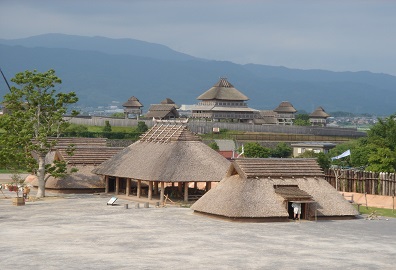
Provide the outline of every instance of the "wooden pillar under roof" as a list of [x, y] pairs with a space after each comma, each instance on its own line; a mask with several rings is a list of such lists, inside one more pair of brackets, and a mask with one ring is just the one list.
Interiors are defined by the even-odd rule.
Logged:
[[207, 182], [206, 183], [206, 191], [209, 191], [211, 188], [211, 182], [209, 181]]
[[178, 185], [178, 191], [180, 195], [183, 191], [183, 182], [179, 182], [177, 183]]
[[137, 180], [137, 197], [140, 198], [141, 194], [141, 180]]
[[198, 187], [198, 186], [197, 182], [194, 182], [194, 189], [197, 189]]
[[188, 184], [190, 183], [186, 182], [183, 184], [185, 184], [184, 187], [184, 201], [187, 202], [188, 202], [188, 192], [189, 188]]
[[130, 194], [131, 184], [131, 180], [130, 178], [126, 178], [126, 196], [129, 196]]
[[120, 184], [119, 186], [120, 181], [119, 177], [116, 177], [116, 181], [115, 194], [118, 195], [119, 193], [119, 188]]
[[165, 189], [164, 185], [165, 186], [163, 181], [161, 181], [161, 185], [160, 198], [160, 203], [163, 204], [164, 202], [164, 195]]
[[154, 195], [158, 195], [158, 185], [159, 187], [158, 183], [159, 184], [156, 180], [156, 182], [154, 182]]
[[153, 186], [153, 181], [149, 181], [148, 195], [148, 199], [151, 200], [152, 200]]
[[105, 192], [106, 194], [109, 193], [109, 176], [107, 175], [103, 176], [105, 177]]

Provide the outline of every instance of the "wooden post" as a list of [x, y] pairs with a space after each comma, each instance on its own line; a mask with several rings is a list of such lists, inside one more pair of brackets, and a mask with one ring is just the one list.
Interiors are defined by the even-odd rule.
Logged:
[[115, 194], [118, 195], [119, 193], [119, 181], [120, 183], [119, 179], [120, 181], [119, 177], [116, 177], [116, 183]]
[[109, 176], [107, 175], [105, 175], [105, 193], [108, 194], [109, 192]]
[[131, 180], [130, 178], [126, 178], [126, 196], [129, 196], [130, 194], [131, 184]]
[[141, 194], [141, 180], [137, 180], [137, 197], [140, 198]]
[[151, 200], [152, 200], [152, 195], [153, 191], [152, 193], [153, 189], [153, 181], [149, 181], [148, 195], [148, 199]]
[[197, 189], [198, 187], [198, 186], [197, 182], [194, 182], [194, 189]]
[[161, 181], [161, 182], [160, 186], [161, 184], [160, 199], [160, 203], [163, 204], [164, 202], [164, 193], [165, 187], [163, 186], [165, 186], [163, 181]]
[[158, 186], [159, 182], [155, 181], [157, 182], [154, 182], [154, 195], [158, 195]]
[[178, 182], [178, 191], [180, 195], [183, 191], [183, 185], [182, 187], [183, 183], [182, 182]]
[[187, 202], [188, 202], [188, 196], [189, 186], [189, 182], [185, 182], [184, 185], [184, 201]]
[[209, 182], [206, 182], [206, 191], [209, 191], [211, 188], [211, 182], [207, 181]]

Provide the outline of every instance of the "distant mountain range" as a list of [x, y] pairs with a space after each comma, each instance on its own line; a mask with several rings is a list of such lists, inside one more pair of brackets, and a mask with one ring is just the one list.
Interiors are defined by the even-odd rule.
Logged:
[[[145, 107], [145, 112], [153, 104], [158, 103], [166, 98], [170, 98], [178, 104], [194, 104], [198, 102], [197, 97], [216, 83], [220, 77], [225, 77], [239, 90], [250, 98], [248, 106], [258, 109], [274, 109], [283, 101], [290, 101], [296, 109], [311, 112], [320, 105], [328, 112], [344, 111], [354, 113], [368, 113], [378, 115], [388, 115], [396, 112], [395, 102], [396, 98], [396, 76], [367, 72], [336, 72], [321, 70], [303, 70], [254, 64], [241, 65], [225, 61], [216, 61], [198, 58], [175, 51], [165, 46], [132, 39], [113, 39], [102, 37], [88, 37], [57, 34], [46, 34], [27, 38], [10, 40], [0, 39], [0, 66], [9, 80], [18, 72], [35, 69], [42, 72], [52, 68], [63, 81], [61, 88], [64, 92], [75, 91], [79, 97], [79, 104], [86, 106], [104, 106], [115, 100], [123, 104], [131, 96], [137, 97]], [[4, 82], [0, 79], [0, 95], [2, 96], [8, 91]]]

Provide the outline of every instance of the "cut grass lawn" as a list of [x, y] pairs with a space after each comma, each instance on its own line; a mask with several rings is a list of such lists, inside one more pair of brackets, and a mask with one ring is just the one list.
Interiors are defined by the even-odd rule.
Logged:
[[[396, 208], [395, 210], [382, 208], [368, 207], [366, 209], [366, 206], [360, 205], [359, 210], [361, 214], [365, 214], [369, 215], [373, 213], [374, 211], [377, 216], [390, 217], [396, 218]], [[355, 205], [355, 206], [357, 210], [357, 205]]]

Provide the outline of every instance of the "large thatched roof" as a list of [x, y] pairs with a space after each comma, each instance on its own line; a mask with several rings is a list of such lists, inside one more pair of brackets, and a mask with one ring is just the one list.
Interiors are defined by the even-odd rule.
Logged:
[[[120, 147], [106, 147], [106, 139], [100, 138], [86, 138], [66, 137], [57, 139], [58, 142], [54, 150], [46, 156], [47, 163], [51, 163], [55, 160], [59, 160], [66, 161], [69, 169], [74, 168], [79, 170], [62, 178], [49, 177], [46, 183], [46, 188], [61, 190], [74, 190], [97, 189], [104, 189], [104, 183], [100, 176], [92, 173], [95, 166], [110, 158], [124, 148]], [[34, 186], [39, 185], [36, 177], [32, 175], [28, 177], [28, 182]], [[75, 148], [72, 155], [69, 156], [67, 147], [72, 144]]]
[[[324, 179], [323, 173], [314, 159], [301, 159], [237, 159], [231, 165], [225, 178], [213, 189], [208, 192], [192, 206], [192, 209], [198, 212], [222, 216], [232, 218], [283, 218], [288, 219], [289, 215], [285, 202], [291, 200], [308, 202], [315, 201], [318, 216], [353, 216], [358, 215], [357, 211], [328, 183]], [[310, 215], [314, 216], [314, 208], [310, 208]]]
[[127, 102], [126, 102], [121, 106], [126, 107], [135, 107], [139, 108], [144, 106], [140, 103], [139, 99], [138, 99], [134, 96], [133, 96], [129, 98]]
[[97, 167], [93, 172], [97, 174], [152, 181], [179, 182], [193, 182], [220, 181], [228, 170], [230, 162], [212, 149], [200, 141], [199, 137], [189, 131], [186, 126], [177, 123], [171, 124], [161, 123], [157, 123], [137, 141]]
[[243, 94], [238, 90], [230, 83], [228, 82], [226, 78], [220, 78], [220, 80], [211, 88], [202, 94], [196, 99], [201, 100], [220, 100], [241, 101], [247, 101], [249, 98]]
[[330, 117], [330, 115], [326, 113], [324, 109], [322, 107], [318, 107], [315, 111], [310, 114], [309, 117], [314, 118], [326, 118]]
[[275, 109], [274, 108], [274, 112], [281, 113], [293, 113], [297, 112], [297, 111], [290, 102], [286, 101], [282, 101], [279, 106]]

